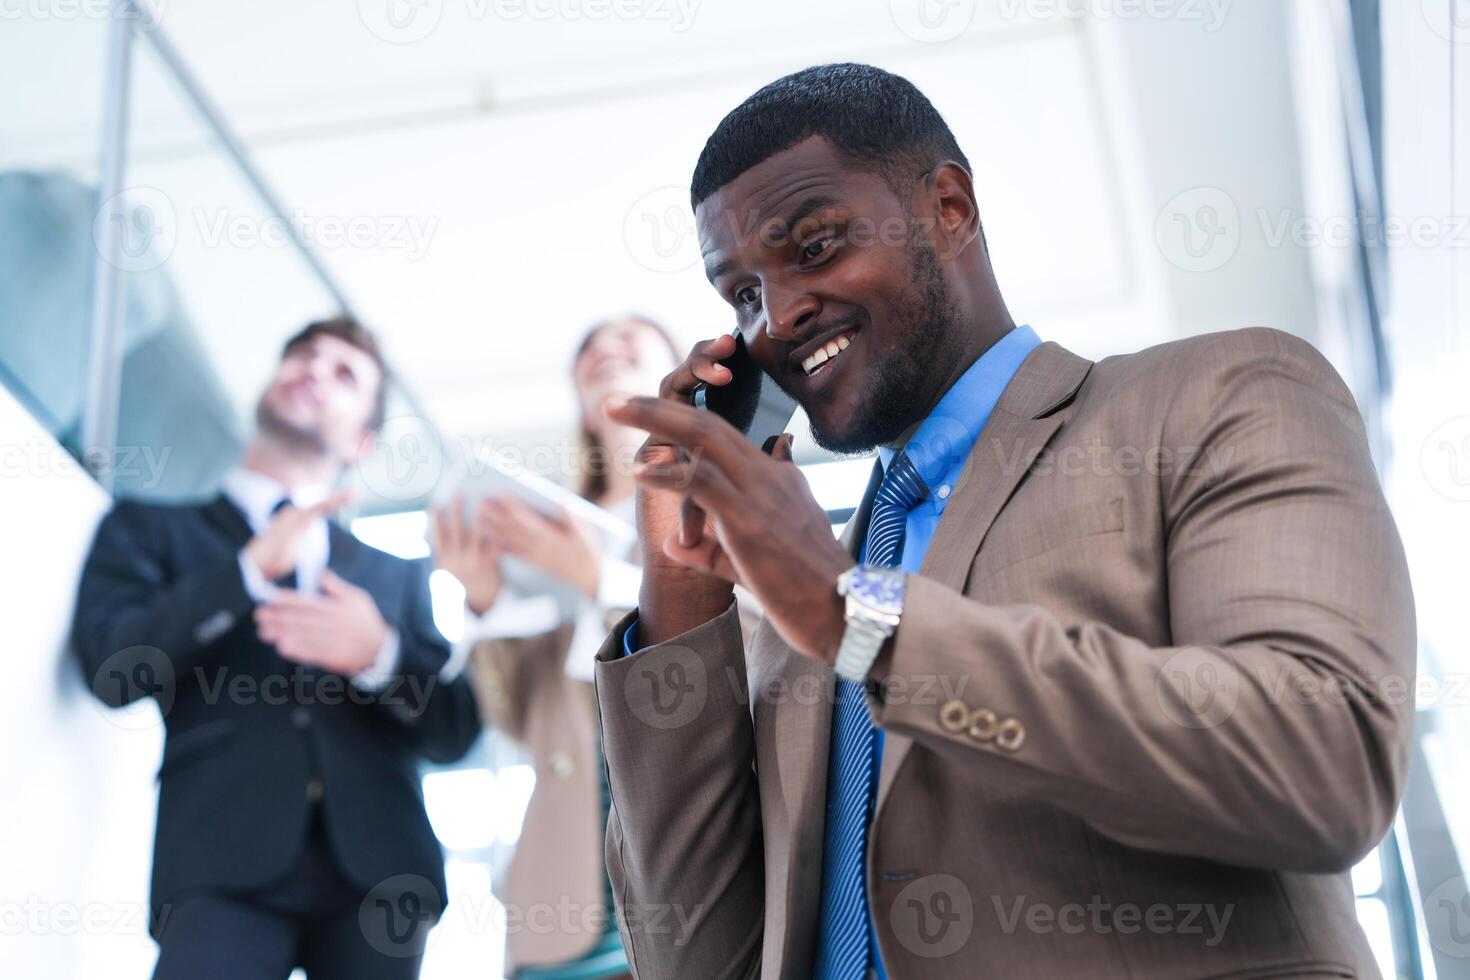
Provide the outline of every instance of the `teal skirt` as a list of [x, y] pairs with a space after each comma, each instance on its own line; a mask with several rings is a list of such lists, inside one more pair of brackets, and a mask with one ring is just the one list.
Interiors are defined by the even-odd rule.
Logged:
[[515, 972], [513, 980], [586, 980], [628, 973], [628, 964], [619, 933], [614, 925], [611, 932], [606, 932], [593, 950], [578, 960], [564, 964], [520, 968]]

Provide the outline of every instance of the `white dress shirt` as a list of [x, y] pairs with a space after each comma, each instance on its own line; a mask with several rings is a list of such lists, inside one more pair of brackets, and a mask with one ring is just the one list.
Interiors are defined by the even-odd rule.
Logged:
[[[273, 478], [241, 466], [235, 466], [226, 475], [221, 489], [224, 495], [241, 511], [254, 534], [261, 534], [272, 523], [277, 505], [287, 498], [296, 508], [306, 508], [319, 502], [331, 492], [330, 486], [317, 484], [300, 486], [288, 495], [285, 487]], [[317, 594], [323, 572], [329, 562], [330, 538], [326, 519], [318, 517], [309, 524], [299, 543], [295, 571], [298, 592]], [[391, 679], [398, 665], [400, 638], [397, 630], [391, 627], [372, 665], [352, 677], [354, 684], [369, 690], [382, 689]], [[243, 548], [237, 555], [246, 593], [258, 604], [268, 604], [279, 589], [249, 557]]]

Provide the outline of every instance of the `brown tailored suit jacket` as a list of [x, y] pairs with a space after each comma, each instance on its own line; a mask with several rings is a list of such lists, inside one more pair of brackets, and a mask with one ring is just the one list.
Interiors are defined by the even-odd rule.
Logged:
[[[1356, 917], [1348, 870], [1382, 838], [1396, 810], [1409, 757], [1415, 632], [1407, 569], [1351, 394], [1310, 345], [1274, 330], [1251, 329], [1184, 340], [1092, 363], [1050, 342], [1033, 350], [1009, 385], [975, 446], [907, 596], [888, 675], [870, 686], [869, 709], [886, 736], [867, 860], [868, 899], [888, 976], [901, 978], [1135, 978], [1378, 977]], [[597, 684], [613, 802], [605, 850], [630, 959], [639, 978], [810, 977], [817, 943], [833, 675], [828, 667], [791, 651], [767, 623], [752, 640], [753, 694], [744, 688], [744, 651], [730, 613], [667, 643], [621, 658], [622, 623], [599, 654]], [[845, 536], [855, 554], [876, 481]]]

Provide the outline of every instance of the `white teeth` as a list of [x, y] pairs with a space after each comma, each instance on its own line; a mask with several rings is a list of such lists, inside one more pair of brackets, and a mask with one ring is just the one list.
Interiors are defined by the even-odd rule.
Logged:
[[802, 367], [805, 373], [810, 375], [820, 366], [846, 349], [852, 344], [848, 335], [841, 335], [825, 344], [802, 362]]

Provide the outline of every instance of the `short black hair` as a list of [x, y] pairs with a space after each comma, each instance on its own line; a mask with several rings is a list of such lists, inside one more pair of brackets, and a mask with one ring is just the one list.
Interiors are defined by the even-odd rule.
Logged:
[[309, 343], [321, 336], [330, 336], [343, 341], [367, 354], [380, 370], [380, 378], [371, 413], [366, 426], [369, 431], [377, 432], [381, 430], [386, 420], [387, 400], [391, 374], [376, 336], [352, 316], [344, 314], [324, 320], [316, 321], [308, 324], [287, 340], [282, 350], [283, 359], [299, 346]]
[[880, 175], [896, 192], [934, 166], [946, 160], [958, 163], [968, 172], [971, 166], [942, 117], [918, 88], [904, 78], [867, 64], [842, 63], [813, 66], [783, 77], [759, 89], [723, 118], [707, 141], [696, 164], [691, 185], [691, 207], [695, 207], [720, 188], [762, 161], [812, 136], [823, 136], [856, 166]]

